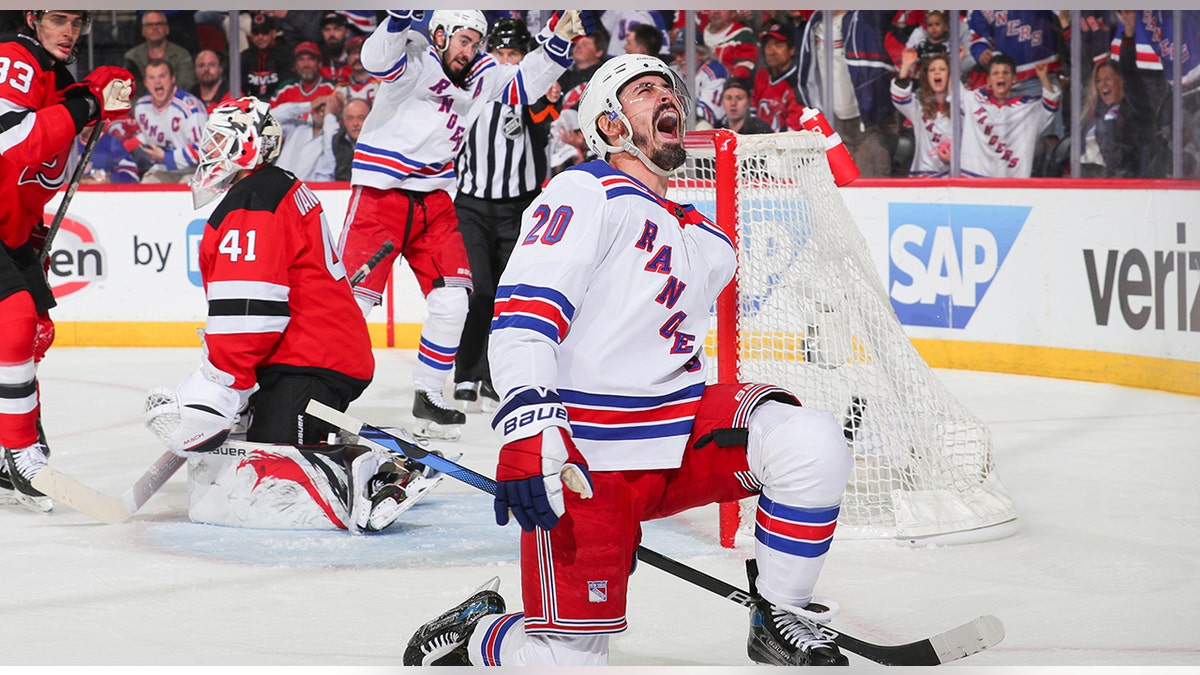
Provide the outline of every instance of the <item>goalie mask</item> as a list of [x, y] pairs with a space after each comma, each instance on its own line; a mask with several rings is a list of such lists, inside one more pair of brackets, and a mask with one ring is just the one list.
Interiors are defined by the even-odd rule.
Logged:
[[[691, 117], [694, 104], [689, 88], [680, 76], [672, 70], [659, 57], [641, 54], [624, 54], [611, 58], [602, 64], [590, 80], [583, 94], [578, 107], [581, 130], [588, 145], [598, 157], [605, 158], [612, 153], [627, 152], [636, 157], [652, 171], [663, 177], [670, 173], [658, 166], [633, 144], [633, 125], [626, 116], [618, 96], [626, 84], [645, 75], [661, 76], [677, 100], [682, 114], [680, 127]], [[599, 130], [597, 122], [602, 115], [621, 123], [624, 129], [613, 145]]]
[[239, 172], [252, 170], [278, 159], [282, 145], [282, 127], [269, 111], [269, 104], [252, 96], [246, 96], [215, 108], [210, 115], [203, 132], [200, 145], [201, 157], [197, 170], [190, 182], [194, 205], [197, 209], [207, 204], [222, 193], [233, 181]]

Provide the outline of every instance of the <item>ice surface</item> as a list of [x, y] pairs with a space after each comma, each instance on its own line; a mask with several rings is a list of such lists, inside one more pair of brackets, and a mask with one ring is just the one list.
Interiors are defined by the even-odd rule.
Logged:
[[[986, 613], [1002, 618], [1008, 635], [1001, 645], [958, 663], [965, 665], [1200, 665], [1200, 399], [1091, 383], [939, 370], [950, 389], [991, 426], [999, 471], [1020, 509], [1020, 532], [1005, 540], [966, 546], [910, 549], [879, 542], [835, 542], [817, 593], [837, 599], [844, 609], [834, 624], [856, 636], [879, 642], [905, 642], [947, 629]], [[489, 577], [499, 575], [508, 602], [517, 606], [516, 526], [495, 527], [489, 497], [451, 479], [404, 516], [403, 522], [374, 537], [332, 532], [259, 531], [194, 524], [186, 516], [186, 479], [180, 472], [125, 525], [103, 525], [60, 505], [50, 517], [0, 507], [4, 544], [0, 554], [0, 665], [225, 665], [394, 666], [414, 628], [458, 602]], [[164, 449], [140, 422], [145, 391], [154, 384], [175, 384], [198, 365], [199, 349], [53, 349], [40, 370], [45, 423], [57, 468], [108, 494], [121, 494]], [[732, 603], [643, 564], [631, 580], [630, 631], [613, 638], [611, 662], [617, 665], [745, 665], [746, 611]], [[647, 526], [643, 545], [734, 583], [745, 585], [742, 561], [752, 549], [724, 550], [716, 542], [716, 507]], [[350, 412], [379, 426], [410, 425], [412, 351], [379, 350], [375, 382]], [[472, 413], [461, 442], [434, 446], [463, 451], [462, 464], [491, 475], [497, 448], [485, 414]]]

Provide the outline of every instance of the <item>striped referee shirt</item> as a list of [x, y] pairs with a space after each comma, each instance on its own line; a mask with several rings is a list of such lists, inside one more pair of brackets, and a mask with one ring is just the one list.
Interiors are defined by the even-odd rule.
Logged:
[[497, 102], [485, 106], [468, 133], [457, 160], [459, 191], [477, 199], [502, 201], [521, 197], [538, 191], [548, 176], [547, 133], [534, 125], [525, 106], [504, 104]]

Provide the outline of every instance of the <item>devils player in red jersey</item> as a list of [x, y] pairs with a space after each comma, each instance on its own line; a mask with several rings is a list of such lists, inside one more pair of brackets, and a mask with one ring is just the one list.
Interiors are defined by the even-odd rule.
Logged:
[[[291, 173], [274, 165], [283, 144], [283, 131], [267, 103], [249, 95], [213, 109], [200, 140], [202, 157], [190, 184], [196, 209], [226, 193], [209, 218], [200, 244], [199, 265], [208, 303], [204, 354], [199, 368], [175, 388], [155, 387], [146, 401], [145, 424], [174, 452], [186, 457], [216, 450], [226, 441], [240, 412], [248, 443], [316, 445], [337, 429], [304, 413], [311, 399], [343, 411], [366, 389], [374, 374], [374, 362], [366, 322], [353, 297], [345, 269], [328, 228], [325, 212], [315, 194]], [[385, 486], [388, 472], [404, 479], [402, 468], [381, 469], [383, 460], [353, 464], [359, 475], [350, 483], [352, 524], [361, 529], [381, 529], [399, 512], [403, 486], [394, 486], [373, 503], [370, 499]], [[273, 445], [272, 452], [291, 454], [291, 449]], [[370, 513], [382, 503], [387, 515]]]
[[158, 388], [151, 394], [160, 398], [147, 408], [146, 423], [176, 453], [203, 452], [217, 448], [228, 435], [238, 412], [249, 403], [253, 414], [247, 430], [247, 441], [274, 443], [317, 443], [333, 428], [303, 414], [310, 397], [343, 410], [369, 385], [375, 367], [366, 324], [351, 294], [345, 268], [336, 253], [323, 209], [313, 192], [292, 174], [274, 165], [282, 146], [282, 131], [265, 102], [253, 97], [244, 97], [215, 109], [207, 122], [201, 144], [203, 155], [191, 185], [197, 209], [229, 190], [210, 217], [200, 245], [199, 264], [209, 306], [205, 332], [206, 353], [198, 370], [173, 390]]
[[48, 450], [38, 428], [39, 404], [36, 365], [53, 339], [53, 325], [47, 312], [56, 304], [39, 258], [46, 232], [43, 222], [44, 206], [66, 182], [65, 168], [71, 143], [86, 124], [117, 118], [129, 113], [133, 83], [131, 74], [123, 68], [102, 65], [77, 84], [66, 66], [76, 58], [78, 39], [90, 29], [89, 12], [77, 10], [26, 10], [22, 31], [0, 42], [0, 160], [0, 445], [4, 456], [0, 472], [0, 490], [11, 492], [20, 504], [39, 511], [49, 511], [52, 503], [29, 483], [45, 464]]

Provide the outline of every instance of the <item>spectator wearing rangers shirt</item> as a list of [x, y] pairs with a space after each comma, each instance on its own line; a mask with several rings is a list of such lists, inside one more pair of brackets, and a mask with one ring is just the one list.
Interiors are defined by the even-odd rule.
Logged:
[[1014, 93], [1016, 78], [1016, 64], [1012, 58], [1003, 54], [994, 54], [989, 61], [987, 87], [971, 91], [959, 83], [960, 100], [965, 118], [961, 162], [962, 173], [966, 176], [1027, 178], [1031, 176], [1035, 144], [1058, 109], [1061, 93], [1049, 79], [1048, 64], [1039, 64], [1034, 70], [1043, 88], [1042, 96], [1019, 96]]
[[140, 147], [131, 152], [141, 167], [147, 160], [151, 163], [143, 172], [142, 183], [174, 183], [187, 181], [194, 171], [199, 158], [199, 142], [207, 116], [204, 104], [198, 99], [177, 86], [175, 73], [171, 63], [161, 59], [152, 59], [146, 66], [143, 81], [147, 93], [140, 97], [134, 107], [134, 115], [138, 122]]
[[1042, 88], [1037, 71], [1037, 65], [1045, 65], [1053, 83], [1057, 83], [1061, 63], [1059, 51], [1062, 28], [1058, 15], [1053, 10], [973, 10], [967, 21], [971, 30], [971, 39], [968, 49], [973, 58], [990, 73], [989, 63], [992, 56], [998, 53], [1008, 55], [1016, 63], [1013, 93], [1018, 96], [1037, 96]]
[[53, 504], [29, 483], [46, 464], [49, 451], [39, 423], [40, 405], [36, 366], [54, 340], [54, 326], [48, 311], [56, 305], [40, 256], [48, 229], [43, 224], [45, 204], [67, 183], [66, 160], [74, 138], [89, 123], [99, 124], [128, 114], [133, 77], [126, 69], [109, 66], [98, 67], [77, 84], [67, 66], [76, 60], [79, 40], [90, 28], [90, 12], [75, 10], [33, 10], [23, 12], [21, 32], [0, 37], [0, 60], [8, 73], [0, 82], [0, 200], [0, 491], [30, 510], [48, 512]]
[[277, 43], [275, 20], [264, 13], [258, 13], [252, 17], [249, 40], [251, 46], [241, 52], [242, 94], [255, 96], [263, 100], [269, 100], [275, 93], [282, 81], [290, 77], [293, 58], [286, 49]]
[[799, 92], [798, 77], [799, 69], [796, 59], [794, 33], [791, 29], [780, 24], [771, 24], [760, 34], [766, 67], [755, 69], [751, 102], [756, 117], [766, 123], [775, 131], [801, 130], [800, 119], [805, 105]]
[[344, 101], [359, 98], [372, 103], [380, 81], [362, 66], [361, 52], [365, 37], [354, 37], [347, 42], [347, 74], [345, 79], [337, 83], [337, 91]]

